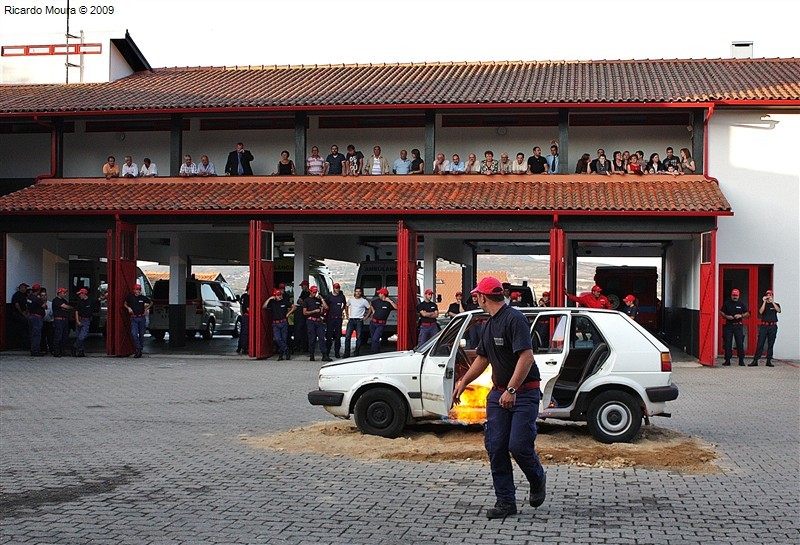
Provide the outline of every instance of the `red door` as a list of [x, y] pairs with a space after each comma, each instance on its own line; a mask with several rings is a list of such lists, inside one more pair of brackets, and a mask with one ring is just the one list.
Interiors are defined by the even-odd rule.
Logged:
[[398, 290], [397, 313], [398, 319], [397, 323], [398, 333], [397, 350], [407, 350], [412, 348], [416, 345], [417, 339], [416, 329], [417, 317], [416, 309], [418, 304], [416, 266], [417, 232], [409, 228], [401, 220], [398, 224]]
[[[717, 311], [729, 297], [732, 290], [737, 288], [740, 292], [740, 300], [746, 303], [751, 313], [750, 317], [743, 321], [744, 327], [744, 335], [745, 353], [750, 356], [754, 353], [756, 345], [759, 319], [757, 313], [761, 300], [761, 296], [772, 287], [772, 277], [773, 265], [738, 264], [736, 265], [720, 265], [719, 299]], [[722, 327], [724, 320], [720, 318], [718, 330], [719, 348], [717, 353], [722, 354]]]
[[714, 365], [714, 328], [718, 311], [716, 304], [715, 291], [714, 287], [715, 283], [714, 273], [716, 269], [716, 231], [710, 231], [701, 235], [700, 295], [699, 338], [698, 359], [701, 364], [708, 365]]
[[250, 300], [249, 341], [248, 353], [251, 357], [260, 358], [267, 358], [273, 354], [273, 337], [272, 328], [266, 312], [261, 308], [263, 304], [271, 295], [274, 285], [273, 236], [273, 224], [260, 220], [250, 220]]
[[114, 229], [108, 231], [107, 246], [108, 268], [107, 274], [108, 278], [106, 335], [107, 354], [117, 356], [127, 356], [134, 353], [135, 349], [130, 331], [130, 320], [129, 315], [124, 306], [125, 297], [132, 292], [132, 288], [136, 281], [137, 241], [137, 225], [117, 220]]

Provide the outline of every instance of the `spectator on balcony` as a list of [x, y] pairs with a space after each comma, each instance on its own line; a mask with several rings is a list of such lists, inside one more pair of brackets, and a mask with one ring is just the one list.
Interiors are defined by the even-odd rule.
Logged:
[[145, 157], [143, 160], [143, 163], [140, 169], [139, 174], [140, 177], [155, 177], [158, 175], [157, 168], [156, 164], [151, 162], [150, 158]]
[[466, 173], [466, 164], [460, 160], [460, 156], [458, 154], [454, 154], [450, 163], [449, 173], [458, 175]]
[[225, 170], [225, 174], [229, 176], [252, 176], [253, 172], [250, 163], [254, 158], [251, 152], [245, 149], [243, 142], [236, 143], [236, 149], [230, 152], [227, 159]]
[[331, 145], [331, 153], [326, 157], [323, 175], [329, 174], [336, 175], [345, 175], [344, 165], [347, 161], [345, 155], [340, 153], [337, 145]]
[[411, 169], [412, 161], [407, 158], [407, 150], [404, 149], [400, 151], [400, 158], [395, 160], [393, 164], [392, 173], [399, 175], [408, 175]]
[[638, 157], [635, 153], [631, 158], [627, 165], [627, 172], [631, 174], [643, 174], [644, 170], [642, 166], [638, 161]]
[[477, 160], [475, 153], [470, 153], [468, 157], [468, 161], [466, 162], [465, 169], [465, 174], [480, 174], [480, 164]]
[[364, 166], [364, 156], [362, 152], [356, 150], [354, 145], [351, 144], [347, 146], [346, 163], [346, 175], [356, 176], [360, 175]]
[[197, 167], [197, 176], [205, 177], [212, 176], [217, 176], [214, 163], [209, 161], [208, 155], [201, 155], [200, 163]]
[[139, 176], [139, 170], [137, 165], [132, 162], [132, 158], [129, 154], [124, 157], [124, 162], [122, 166], [120, 177], [131, 178]]
[[629, 151], [625, 150], [622, 154], [622, 158], [624, 165], [627, 170], [627, 167], [631, 160], [631, 155]]
[[445, 157], [443, 153], [439, 153], [433, 165], [433, 174], [440, 175], [444, 175], [450, 173], [450, 163]]
[[272, 173], [274, 175], [295, 175], [295, 167], [293, 161], [289, 159], [290, 154], [286, 149], [281, 152], [281, 158], [277, 165], [277, 171]]
[[557, 174], [559, 171], [560, 160], [559, 155], [558, 145], [554, 143], [550, 145], [550, 154], [546, 158], [548, 169], [548, 174]]
[[541, 156], [541, 149], [538, 145], [533, 148], [533, 155], [529, 157], [527, 162], [528, 166], [528, 174], [548, 174], [548, 164], [545, 158]]
[[493, 153], [490, 149], [485, 152], [485, 159], [481, 161], [480, 168], [480, 174], [485, 175], [491, 175], [499, 173], [499, 166], [498, 162], [493, 159]]
[[363, 174], [370, 175], [389, 175], [389, 166], [388, 161], [382, 155], [380, 146], [374, 146], [373, 151], [373, 156], [363, 161]]
[[611, 163], [611, 170], [613, 174], [626, 174], [626, 165], [622, 157], [622, 151], [613, 151], [613, 159]]
[[682, 173], [687, 174], [694, 174], [696, 170], [696, 166], [695, 162], [692, 158], [691, 154], [688, 148], [683, 148], [680, 150], [681, 158], [681, 167]]
[[306, 158], [306, 168], [305, 172], [307, 175], [320, 176], [323, 174], [325, 162], [323, 158], [319, 154], [319, 150], [317, 146], [313, 146], [311, 150], [311, 155]]
[[664, 170], [671, 173], [677, 174], [681, 173], [680, 162], [681, 164], [680, 158], [674, 155], [672, 147], [666, 147], [666, 156], [662, 162], [664, 165]]
[[590, 172], [590, 156], [588, 153], [584, 153], [576, 164], [575, 174], [586, 174]]
[[650, 159], [647, 164], [645, 170], [647, 173], [652, 174], [663, 173], [666, 169], [664, 165], [660, 160], [659, 156], [656, 152], [650, 155]]
[[184, 161], [180, 168], [179, 175], [183, 177], [189, 177], [197, 175], [197, 168], [196, 164], [192, 162], [192, 157], [188, 154], [184, 156]]
[[424, 162], [421, 158], [421, 153], [419, 149], [415, 148], [411, 150], [412, 159], [411, 168], [408, 174], [416, 175], [420, 175], [424, 173]]
[[509, 159], [508, 152], [502, 152], [500, 161], [498, 164], [499, 174], [511, 174], [511, 169], [512, 163]]
[[609, 162], [604, 154], [602, 154], [598, 157], [595, 169], [595, 173], [601, 175], [612, 175], [612, 167], [610, 162]]
[[116, 178], [119, 177], [120, 173], [119, 165], [116, 164], [115, 156], [108, 156], [106, 165], [105, 163], [102, 170], [106, 179]]
[[527, 174], [527, 163], [525, 162], [525, 158], [524, 153], [520, 152], [516, 154], [516, 159], [512, 162], [510, 170], [511, 174]]
[[605, 157], [605, 153], [604, 149], [600, 148], [597, 151], [597, 157], [593, 160], [591, 161], [589, 169], [589, 173], [597, 173], [597, 164], [601, 155]]
[[632, 158], [632, 160], [636, 160], [641, 168], [644, 173], [646, 170], [647, 161], [643, 158], [645, 157], [644, 151], [640, 150], [637, 150], [637, 151]]

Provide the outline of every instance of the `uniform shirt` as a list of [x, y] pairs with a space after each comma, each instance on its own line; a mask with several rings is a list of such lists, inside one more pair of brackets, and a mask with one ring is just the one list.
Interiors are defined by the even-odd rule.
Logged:
[[353, 297], [348, 300], [349, 312], [349, 317], [351, 320], [356, 319], [363, 319], [366, 315], [370, 307], [370, 302], [366, 298], [362, 297], [358, 298]]
[[480, 307], [478, 303], [474, 303], [470, 297], [470, 300], [461, 302], [463, 306], [466, 311], [474, 310], [478, 310]]
[[[532, 344], [529, 324], [527, 318], [516, 309], [504, 305], [494, 316], [490, 317], [485, 325], [476, 351], [478, 355], [487, 357], [492, 367], [492, 380], [495, 386], [507, 387], [514, 373], [520, 352], [532, 349]], [[523, 383], [540, 380], [538, 368], [534, 362], [529, 372]]]
[[774, 304], [769, 302], [765, 303], [765, 309], [761, 316], [761, 320], [765, 322], [778, 322], [778, 314]]
[[540, 174], [545, 172], [545, 167], [547, 164], [545, 157], [539, 156], [532, 156], [527, 159], [527, 164], [532, 174]]
[[80, 318], [84, 319], [91, 319], [95, 305], [95, 301], [87, 298], [86, 300], [80, 299], [75, 306], [75, 310], [76, 310]]
[[[15, 312], [21, 313], [27, 310], [27, 301], [26, 294], [19, 291], [16, 291], [12, 297], [11, 302], [14, 313]], [[19, 306], [19, 310], [17, 310], [17, 305]]]
[[328, 310], [327, 314], [328, 318], [339, 319], [343, 317], [343, 310], [346, 304], [346, 296], [340, 291], [339, 295], [330, 294], [325, 297], [325, 300], [328, 306]]
[[38, 295], [34, 295], [31, 299], [27, 301], [27, 309], [30, 314], [34, 314], [39, 316], [44, 317], [46, 312], [46, 302], [41, 299]]
[[[721, 309], [723, 314], [733, 316], [737, 314], [744, 314], [748, 312], [748, 308], [746, 304], [742, 301], [735, 301], [728, 299], [723, 305]], [[743, 320], [739, 319], [734, 319], [732, 320], [727, 320], [726, 323], [729, 324], [741, 324]]]
[[342, 174], [343, 170], [343, 164], [346, 160], [344, 155], [340, 153], [334, 154], [330, 154], [326, 157], [325, 162], [329, 164], [328, 170], [328, 174]]
[[55, 297], [52, 301], [52, 306], [54, 317], [59, 318], [69, 318], [71, 311], [63, 309], [61, 305], [69, 305], [69, 303], [66, 299], [59, 297]]
[[[458, 314], [463, 311], [461, 311], [461, 307], [458, 302], [454, 302], [449, 305], [447, 313], [455, 315]], [[461, 302], [465, 310], [468, 310], [466, 303]]]
[[436, 303], [432, 301], [421, 301], [417, 307], [417, 311], [419, 318], [420, 323], [436, 323], [436, 318], [426, 317], [420, 314], [421, 311], [429, 312], [433, 312], [439, 309]]
[[510, 306], [515, 307], [524, 307], [526, 306], [524, 302], [525, 301], [514, 301], [512, 300], [510, 304]]
[[241, 295], [240, 300], [240, 310], [243, 315], [249, 315], [250, 297], [249, 293], [246, 292]]
[[377, 298], [372, 301], [371, 305], [373, 309], [373, 319], [380, 321], [386, 321], [394, 308], [387, 298], [387, 300], [382, 300], [379, 298]]
[[636, 320], [638, 316], [639, 312], [639, 309], [637, 305], [629, 306], [625, 305], [625, 307], [623, 310], [624, 313], [634, 320]]
[[139, 316], [145, 314], [145, 306], [151, 303], [150, 298], [142, 294], [138, 296], [134, 294], [128, 294], [125, 299], [125, 302], [132, 311], [134, 316]]
[[273, 321], [278, 321], [287, 319], [287, 315], [291, 305], [286, 299], [272, 299], [267, 305], [267, 309], [270, 314]]
[[319, 310], [321, 311], [313, 314], [307, 315], [306, 314], [306, 318], [320, 318], [322, 313], [323, 305], [322, 299], [318, 297], [307, 297], [303, 303], [303, 308], [309, 311]]

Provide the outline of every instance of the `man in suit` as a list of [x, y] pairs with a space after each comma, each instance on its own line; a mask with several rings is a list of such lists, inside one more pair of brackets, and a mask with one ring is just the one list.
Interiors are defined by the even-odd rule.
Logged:
[[250, 163], [254, 158], [252, 154], [249, 150], [245, 150], [243, 143], [239, 142], [236, 146], [236, 150], [229, 153], [225, 169], [225, 176], [252, 176], [253, 172]]

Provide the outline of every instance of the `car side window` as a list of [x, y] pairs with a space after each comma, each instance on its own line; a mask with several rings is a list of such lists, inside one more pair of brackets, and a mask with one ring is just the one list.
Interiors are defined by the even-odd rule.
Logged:
[[202, 284], [201, 289], [202, 299], [211, 301], [218, 300], [219, 298], [213, 289], [211, 285], [207, 284]]
[[539, 315], [532, 330], [532, 342], [535, 353], [544, 354], [557, 354], [562, 353], [564, 349], [567, 319], [567, 315]]
[[432, 355], [438, 357], [447, 357], [451, 355], [454, 348], [457, 348], [460, 340], [459, 334], [465, 318], [463, 316], [458, 318], [454, 318], [448, 325], [446, 330], [441, 334], [432, 351], [431, 352]]
[[602, 342], [604, 342], [593, 322], [587, 316], [578, 316], [573, 319], [570, 338], [571, 347], [577, 349], [587, 348], [590, 349]]
[[228, 285], [223, 284], [221, 286], [225, 296], [225, 300], [229, 301], [230, 302], [236, 301], [236, 298], [231, 289]]

